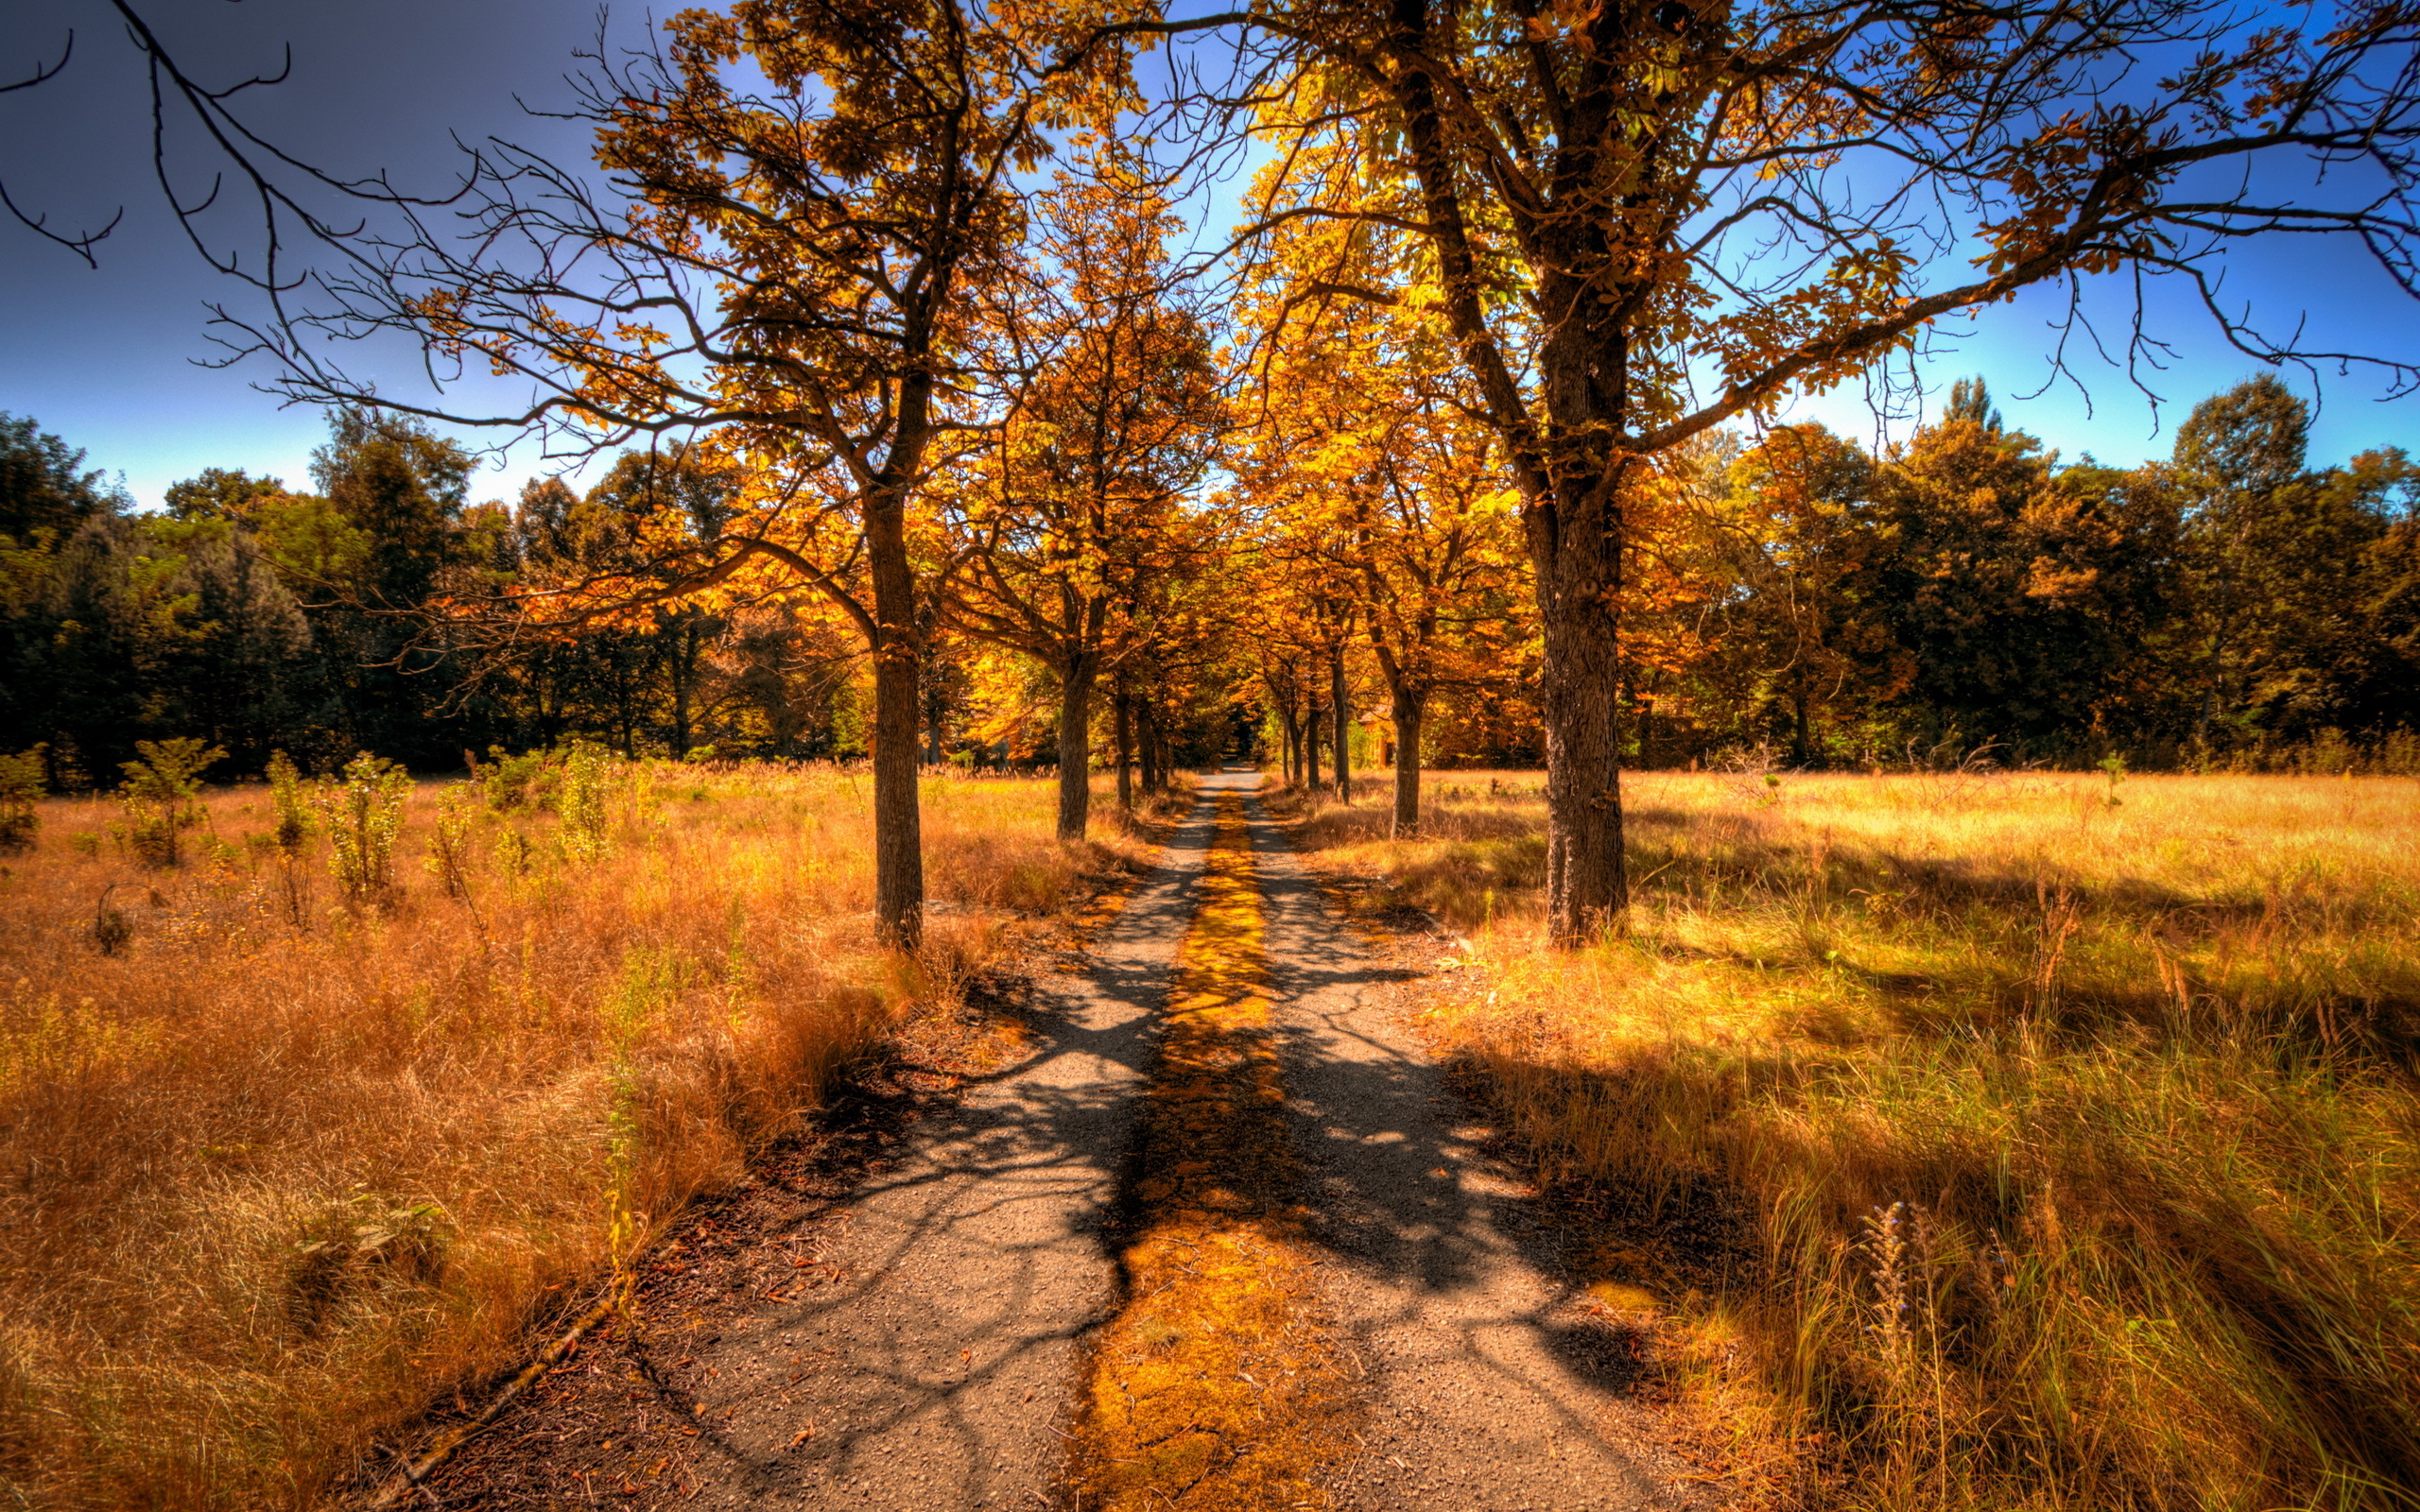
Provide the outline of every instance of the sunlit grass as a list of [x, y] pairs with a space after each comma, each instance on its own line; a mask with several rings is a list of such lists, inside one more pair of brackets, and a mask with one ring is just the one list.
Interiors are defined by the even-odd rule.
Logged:
[[1377, 785], [1354, 808], [1320, 805], [1305, 827], [1331, 860], [1374, 872], [1469, 936], [1465, 966], [1427, 1013], [1440, 1045], [1475, 1062], [1552, 1178], [1596, 1194], [1603, 1234], [1592, 1262], [1605, 1297], [1666, 1313], [1675, 1372], [1737, 1436], [1746, 1479], [1785, 1499], [1892, 1507], [2409, 1507], [2420, 1461], [2420, 782], [2393, 779], [1920, 775], [1900, 777], [1647, 775], [1627, 780], [1638, 901], [1632, 936], [1565, 956], [1543, 951], [1536, 915], [1544, 818], [1535, 773], [1436, 776], [1427, 839], [1389, 842]]
[[[274, 848], [266, 789], [218, 791], [188, 866], [146, 871], [109, 837], [112, 804], [49, 801], [39, 846], [0, 875], [0, 1483], [16, 1501], [53, 1508], [307, 1506], [423, 1403], [510, 1360], [530, 1321], [590, 1292], [689, 1194], [733, 1177], [750, 1145], [814, 1113], [835, 1071], [994, 958], [1115, 861], [1111, 849], [1058, 846], [1048, 782], [936, 779], [926, 784], [926, 876], [936, 902], [926, 948], [910, 960], [873, 948], [868, 781], [833, 769], [716, 772], [663, 765], [614, 770], [604, 855], [575, 860], [552, 814], [474, 811], [463, 900], [423, 868], [443, 794], [424, 783], [409, 796], [394, 869], [402, 888], [378, 907], [342, 903], [318, 837], [290, 864]], [[131, 934], [106, 954], [95, 922], [115, 909]]]

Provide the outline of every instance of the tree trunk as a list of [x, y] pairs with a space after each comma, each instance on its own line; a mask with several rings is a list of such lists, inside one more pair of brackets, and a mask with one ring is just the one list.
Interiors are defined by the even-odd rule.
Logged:
[[1352, 799], [1349, 741], [1353, 724], [1346, 683], [1343, 650], [1340, 644], [1331, 651], [1330, 682], [1330, 705], [1334, 729], [1334, 756], [1336, 794], [1340, 801], [1349, 805]]
[[904, 495], [895, 492], [867, 499], [864, 521], [878, 644], [874, 646], [874, 714], [873, 737], [876, 930], [878, 938], [887, 945], [913, 949], [921, 940], [923, 891], [919, 795], [919, 761], [921, 658], [915, 631], [914, 581], [906, 541]]
[[1063, 675], [1057, 743], [1059, 766], [1057, 836], [1062, 842], [1081, 840], [1086, 834], [1089, 804], [1090, 696], [1095, 677], [1094, 662], [1090, 656], [1080, 656]]
[[[1620, 923], [1628, 903], [1614, 696], [1617, 675], [1615, 618], [1600, 597], [1564, 591], [1546, 611], [1544, 694], [1549, 821], [1547, 902], [1550, 937], [1558, 946], [1574, 947]], [[1571, 578], [1585, 582], [1588, 567], [1568, 558], [1604, 554], [1565, 552], [1564, 566]]]
[[1304, 790], [1306, 796], [1320, 788], [1320, 767], [1319, 732], [1322, 720], [1322, 707], [1315, 699], [1308, 704], [1305, 715], [1302, 764]]
[[[1593, 315], [1555, 328], [1540, 351], [1541, 395], [1552, 421], [1541, 494], [1530, 496], [1524, 510], [1543, 628], [1542, 702], [1547, 739], [1548, 829], [1547, 907], [1549, 940], [1559, 948], [1576, 948], [1626, 926], [1629, 900], [1620, 787], [1618, 610], [1622, 586], [1625, 492], [1636, 465], [1616, 454], [1613, 442], [1627, 410], [1627, 337], [1617, 327], [1597, 324]], [[1553, 267], [1585, 267], [1604, 255], [1599, 226], [1559, 227]], [[1542, 274], [1542, 296], [1548, 309], [1587, 304], [1578, 285], [1547, 270]]]
[[[1631, 464], [1614, 450], [1628, 417], [1628, 336], [1614, 302], [1600, 300], [1593, 282], [1616, 252], [1607, 216], [1565, 215], [1529, 226], [1535, 244], [1524, 250], [1537, 284], [1537, 307], [1558, 313], [1537, 354], [1538, 393], [1548, 421], [1543, 432], [1530, 421], [1531, 405], [1497, 350], [1481, 302], [1483, 283], [1462, 214], [1443, 107], [1431, 71], [1401, 69], [1395, 94], [1439, 269], [1446, 317], [1515, 465], [1543, 633], [1542, 697], [1548, 775], [1547, 919], [1550, 941], [1568, 949], [1623, 922], [1627, 902], [1615, 707], [1619, 676], [1616, 612], [1621, 578], [1624, 521], [1621, 501]], [[1397, 7], [1402, 43], [1416, 56], [1429, 44], [1425, 6]]]
[[1392, 690], [1392, 715], [1395, 728], [1396, 750], [1393, 791], [1392, 834], [1397, 838], [1409, 838], [1417, 834], [1420, 822], [1420, 796], [1422, 725], [1425, 718], [1426, 693], [1401, 685]]
[[1146, 796], [1155, 794], [1161, 790], [1163, 775], [1159, 766], [1159, 754], [1156, 737], [1156, 721], [1152, 703], [1147, 698], [1142, 701], [1139, 713], [1139, 735], [1142, 787]]
[[1116, 773], [1116, 795], [1121, 810], [1131, 813], [1134, 805], [1131, 773], [1133, 751], [1132, 696], [1121, 683], [1114, 694], [1114, 707]]
[[1289, 696], [1278, 706], [1282, 738], [1281, 761], [1285, 779], [1290, 783], [1299, 781], [1300, 767], [1301, 719]]
[[695, 627], [684, 615], [679, 628], [674, 632], [670, 666], [672, 688], [672, 747], [675, 759], [684, 759], [692, 746], [691, 702], [697, 655], [694, 644], [696, 637]]

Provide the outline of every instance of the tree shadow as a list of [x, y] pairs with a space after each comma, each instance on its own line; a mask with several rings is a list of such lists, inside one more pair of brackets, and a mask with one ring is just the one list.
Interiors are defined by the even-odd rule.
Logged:
[[1115, 1262], [1123, 1161], [1154, 1047], [1175, 945], [1190, 918], [1211, 827], [1205, 803], [1175, 831], [1162, 865], [1095, 940], [1086, 972], [1037, 994], [1022, 1014], [1023, 1052], [1009, 1065], [966, 1080], [956, 1102], [923, 1112], [909, 1139], [862, 1169], [850, 1186], [746, 1246], [764, 1261], [738, 1264], [710, 1312], [709, 1332], [659, 1329], [630, 1349], [654, 1410], [679, 1427], [709, 1503], [972, 1506], [1055, 1475], [1059, 1440], [1046, 1429], [1063, 1414], [1080, 1345], [1119, 1305]]
[[[1353, 1353], [1434, 1408], [1453, 1447], [1496, 1477], [1547, 1473], [1508, 1446], [1515, 1438], [1545, 1439], [1574, 1449], [1650, 1505], [1665, 1501], [1601, 1411], [1606, 1401], [1639, 1401], [1650, 1378], [1639, 1326], [1592, 1303], [1574, 1248], [1586, 1240], [1540, 1203], [1524, 1164], [1394, 1018], [1384, 989], [1422, 974], [1374, 958], [1352, 935], [1271, 827], [1254, 823], [1255, 856], [1268, 914], [1269, 963], [1280, 1013], [1282, 1053], [1312, 1236], [1332, 1254], [1331, 1281], [1343, 1298], [1338, 1326]], [[1508, 1483], [1477, 1505], [1519, 1496]]]

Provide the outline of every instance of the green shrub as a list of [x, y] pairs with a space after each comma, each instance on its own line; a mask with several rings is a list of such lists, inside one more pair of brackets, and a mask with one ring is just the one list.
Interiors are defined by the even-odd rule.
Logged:
[[192, 736], [157, 742], [137, 741], [138, 760], [120, 764], [127, 779], [119, 796], [128, 818], [128, 841], [137, 860], [148, 866], [172, 867], [181, 863], [181, 833], [205, 821], [207, 815], [197, 799], [200, 772], [226, 756], [225, 750]]
[[562, 841], [565, 853], [575, 861], [591, 862], [601, 858], [609, 849], [606, 787], [610, 778], [610, 758], [597, 747], [583, 742], [575, 746], [563, 765], [560, 804], [563, 823]]
[[513, 756], [499, 746], [491, 746], [488, 762], [473, 764], [472, 777], [480, 786], [491, 808], [500, 813], [519, 808], [544, 808], [551, 805], [562, 779], [562, 757], [540, 748]]
[[469, 899], [470, 837], [473, 817], [466, 786], [452, 786], [446, 791], [438, 807], [425, 865], [449, 898], [467, 902]]
[[330, 837], [333, 871], [349, 903], [380, 902], [392, 888], [392, 851], [410, 779], [399, 764], [363, 751], [344, 767], [340, 782], [316, 795], [316, 802]]
[[276, 847], [290, 857], [298, 852], [310, 832], [309, 804], [299, 769], [285, 750], [273, 751], [267, 767], [276, 818], [272, 834]]

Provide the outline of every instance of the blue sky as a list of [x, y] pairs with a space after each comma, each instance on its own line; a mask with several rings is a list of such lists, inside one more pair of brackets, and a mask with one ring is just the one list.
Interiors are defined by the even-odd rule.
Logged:
[[[76, 29], [77, 53], [66, 74], [42, 89], [0, 96], [0, 171], [19, 203], [53, 215], [56, 224], [99, 224], [123, 204], [127, 217], [93, 269], [9, 223], [0, 226], [0, 409], [31, 416], [126, 480], [139, 505], [155, 506], [167, 484], [209, 466], [240, 467], [305, 486], [308, 455], [326, 430], [318, 412], [286, 408], [249, 386], [266, 372], [210, 370], [205, 302], [242, 295], [198, 263], [150, 186], [144, 77], [105, 7], [93, 0], [43, 0], [31, 24], [12, 26], [0, 71], [14, 78]], [[285, 42], [294, 44], [293, 80], [259, 96], [262, 127], [341, 172], [389, 168], [405, 184], [440, 185], [453, 159], [448, 133], [501, 135], [578, 154], [584, 144], [565, 124], [529, 120], [512, 99], [560, 100], [572, 45], [594, 35], [594, 0], [422, 0], [407, 9], [363, 0], [246, 0], [239, 6], [155, 7], [172, 44], [213, 80], [276, 67]], [[2168, 371], [2148, 375], [2168, 404], [2160, 421], [2121, 369], [2069, 352], [2085, 390], [2062, 379], [2037, 399], [2017, 397], [2042, 386], [2065, 296], [2047, 292], [1946, 325], [1922, 378], [1936, 391], [1970, 372], [1986, 376], [2008, 417], [2064, 453], [2122, 465], [2168, 453], [2171, 432], [2194, 401], [2256, 371], [2179, 289], [2154, 289], [2148, 327], [2177, 349]], [[2281, 328], [2304, 321], [2315, 341], [2420, 355], [2420, 314], [2353, 247], [2308, 242], [2239, 249], [2228, 270], [2227, 296]], [[2361, 370], [2324, 375], [2313, 460], [2337, 460], [2367, 446], [2420, 443], [2420, 399], [2380, 404], [2381, 381]], [[1796, 412], [1870, 440], [1878, 427], [1859, 390], [1806, 399]], [[2115, 343], [2132, 321], [2132, 286], [2106, 279], [2089, 289], [2086, 308]], [[538, 463], [525, 455], [475, 482], [475, 497], [510, 497]], [[393, 352], [395, 382], [408, 381], [409, 363]]]

